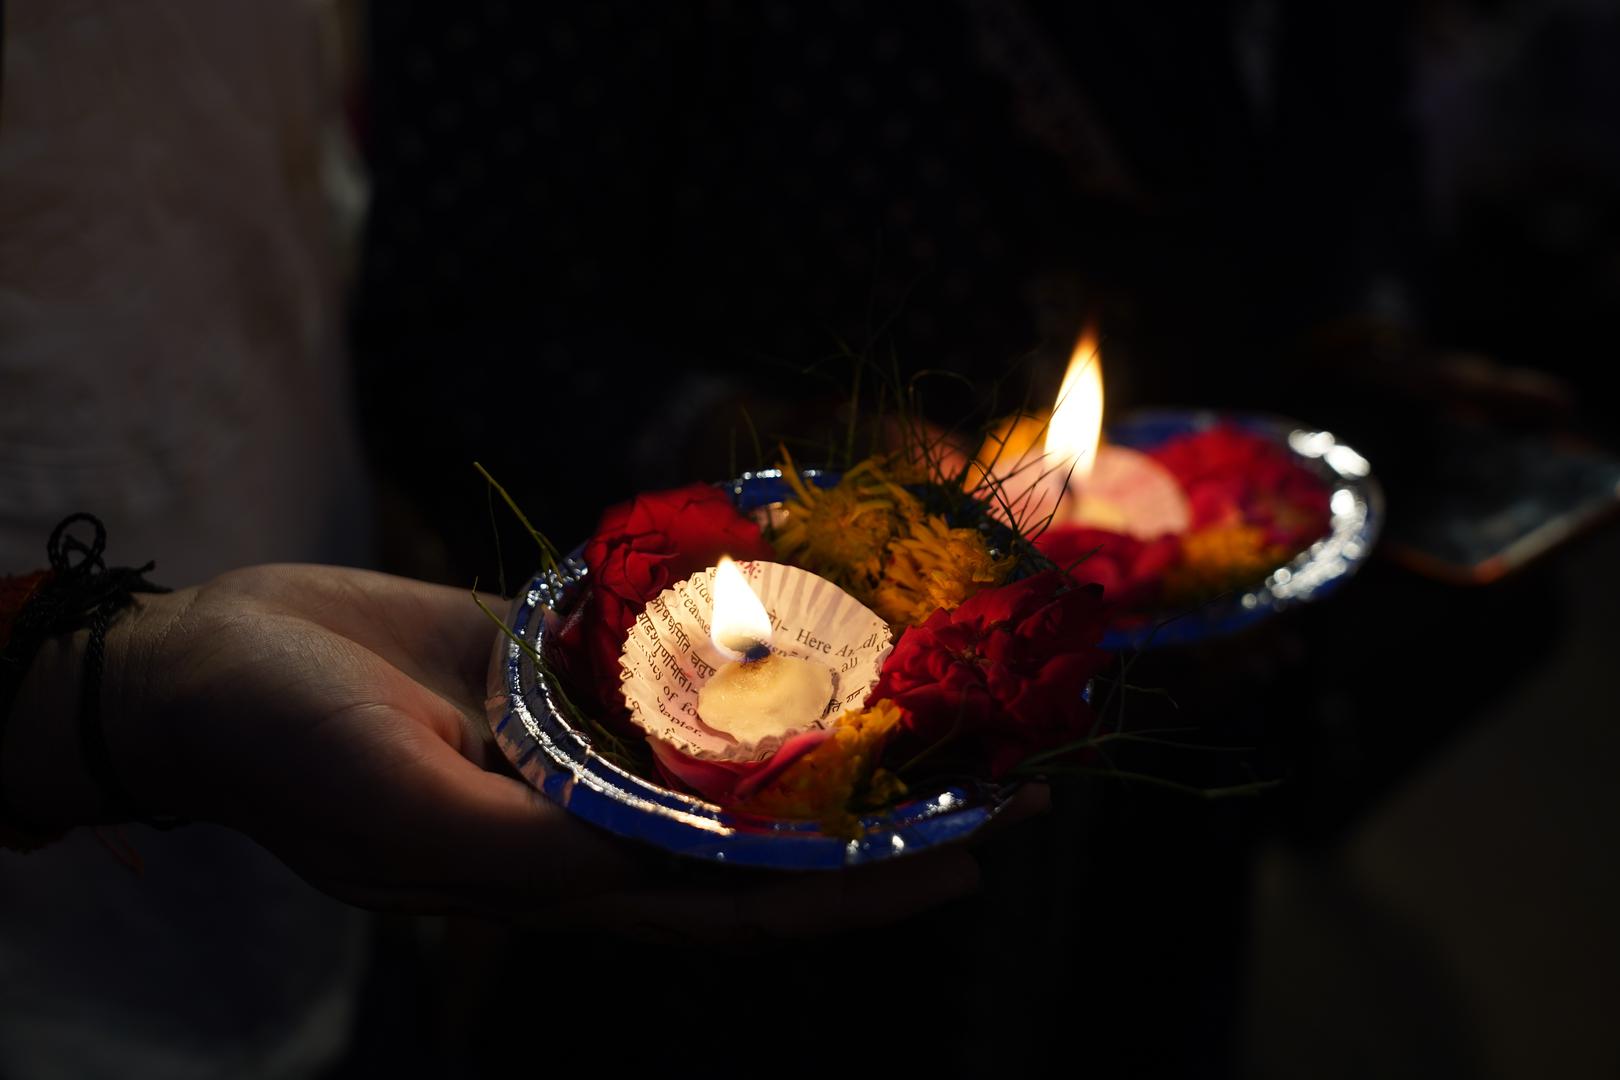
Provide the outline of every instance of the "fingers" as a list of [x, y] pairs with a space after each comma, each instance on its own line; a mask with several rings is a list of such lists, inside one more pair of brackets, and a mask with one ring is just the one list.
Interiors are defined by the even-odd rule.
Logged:
[[717, 943], [811, 936], [890, 923], [975, 890], [978, 884], [978, 865], [966, 848], [950, 847], [869, 866], [828, 873], [752, 873], [694, 865], [688, 873], [671, 873], [669, 857], [619, 839], [576, 818], [524, 782], [479, 769], [442, 742], [424, 735], [411, 760], [390, 762], [381, 774], [395, 779], [382, 790], [364, 791], [365, 820], [332, 812], [321, 849], [310, 854], [311, 822], [291, 822], [276, 849], [298, 870], [344, 899], [372, 906], [517, 916], [551, 929], [586, 926], [649, 939]]
[[[648, 940], [720, 944], [768, 938], [796, 938], [885, 925], [976, 891], [980, 881], [977, 861], [966, 847], [954, 846], [842, 871], [803, 873], [751, 872], [687, 863], [674, 873], [670, 857], [613, 836], [578, 819], [521, 780], [482, 771], [463, 759], [441, 762], [441, 782], [424, 787], [418, 804], [429, 810], [407, 822], [417, 868], [439, 885], [415, 891], [433, 909], [524, 916], [542, 928], [593, 927]], [[1046, 812], [1051, 798], [1046, 784], [1025, 784], [980, 836]]]
[[452, 731], [437, 722], [431, 727], [469, 760], [483, 768], [499, 764], [485, 709], [491, 663], [502, 633], [495, 620], [506, 620], [510, 603], [498, 596], [421, 582], [371, 571], [307, 565], [273, 565], [237, 572], [219, 580], [236, 593], [244, 593], [282, 613], [296, 615], [365, 649], [458, 710], [459, 720]]
[[505, 914], [546, 913], [538, 920], [546, 926], [592, 926], [643, 936], [719, 943], [767, 937], [796, 937], [883, 925], [975, 890], [978, 884], [978, 865], [965, 848], [952, 847], [839, 872], [794, 874], [740, 872], [694, 865], [689, 874], [672, 874], [668, 857], [615, 837], [576, 818], [522, 781], [482, 771], [435, 741], [422, 768], [409, 778], [409, 797], [392, 801], [375, 875], [392, 888], [388, 904]]
[[468, 701], [481, 704], [487, 694], [491, 656], [504, 634], [483, 608], [504, 622], [508, 618], [511, 602], [492, 593], [478, 592], [476, 602], [471, 590], [441, 590], [435, 587], [436, 596], [429, 599], [441, 613], [441, 638], [446, 676], [452, 676]]
[[[474, 711], [483, 701], [489, 660], [499, 628], [478, 608], [471, 591], [364, 570], [306, 565], [273, 565], [237, 572], [220, 580], [287, 613], [297, 615], [367, 648], [414, 679]], [[478, 597], [498, 618], [505, 618], [509, 602], [483, 592]]]
[[480, 602], [501, 621], [507, 617], [509, 602], [491, 593], [478, 593], [476, 601], [472, 591], [377, 575], [380, 580], [370, 582], [373, 602], [388, 615], [386, 626], [375, 624], [356, 629], [356, 639], [434, 689], [480, 713], [485, 695], [490, 659], [501, 630], [479, 606]]
[[625, 889], [646, 879], [650, 869], [647, 855], [638, 848], [580, 820], [523, 781], [485, 771], [462, 758], [444, 761], [441, 782], [431, 798], [424, 792], [422, 810], [411, 824], [413, 861], [424, 882], [437, 882], [442, 897], [459, 910], [514, 912], [529, 911]]
[[492, 594], [470, 592], [428, 585], [417, 601], [433, 628], [425, 655], [414, 655], [406, 661], [412, 666], [406, 673], [428, 685], [461, 711], [463, 720], [458, 749], [468, 760], [485, 769], [499, 763], [486, 709], [493, 663], [498, 652], [504, 656], [502, 631], [479, 604], [501, 620], [506, 620], [509, 602]]
[[274, 566], [259, 568], [261, 596], [267, 591], [275, 604], [361, 646], [454, 707], [461, 717], [450, 743], [476, 764], [488, 765], [491, 739], [484, 708], [490, 664], [501, 630], [479, 606], [480, 602], [499, 619], [505, 619], [509, 602], [490, 594], [445, 587], [368, 571], [316, 566]]

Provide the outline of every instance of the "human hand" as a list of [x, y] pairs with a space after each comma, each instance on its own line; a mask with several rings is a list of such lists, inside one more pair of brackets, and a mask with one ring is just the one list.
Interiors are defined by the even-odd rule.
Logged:
[[[964, 849], [949, 849], [840, 875], [712, 877], [701, 885], [669, 872], [665, 859], [580, 822], [521, 781], [499, 771], [482, 709], [493, 628], [464, 592], [379, 574], [315, 566], [268, 566], [233, 572], [202, 586], [142, 600], [109, 634], [103, 701], [104, 727], [117, 773], [142, 809], [231, 825], [256, 838], [314, 884], [352, 902], [381, 908], [545, 913], [600, 922], [605, 914], [627, 926], [664, 927], [704, 940], [827, 930], [890, 921], [973, 888], [977, 867]], [[94, 785], [59, 768], [15, 772], [10, 747], [6, 778], [16, 804], [38, 820], [68, 823], [93, 819]], [[74, 682], [78, 657], [70, 646], [38, 661], [29, 679], [35, 714], [51, 713], [37, 695]], [[61, 734], [72, 724], [42, 725], [36, 720], [20, 740], [24, 758], [59, 763], [78, 758]]]

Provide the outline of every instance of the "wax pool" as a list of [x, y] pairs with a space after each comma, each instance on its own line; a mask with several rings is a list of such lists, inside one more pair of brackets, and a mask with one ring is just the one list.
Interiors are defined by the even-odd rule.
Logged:
[[725, 663], [698, 691], [698, 714], [705, 724], [734, 738], [744, 746], [754, 746], [765, 740], [795, 734], [812, 726], [823, 717], [832, 698], [833, 676], [830, 669], [817, 661], [769, 653], [762, 659]]

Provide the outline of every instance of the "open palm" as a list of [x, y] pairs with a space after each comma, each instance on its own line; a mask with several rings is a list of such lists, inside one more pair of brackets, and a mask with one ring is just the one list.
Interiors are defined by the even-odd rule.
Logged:
[[198, 588], [150, 599], [110, 639], [108, 734], [117, 768], [137, 801], [150, 808], [238, 827], [262, 842], [307, 879], [339, 897], [370, 906], [515, 912], [671, 930], [700, 939], [805, 932], [886, 921], [973, 887], [977, 869], [967, 852], [954, 849], [842, 874], [803, 876], [683, 873], [668, 860], [582, 823], [503, 770], [484, 721], [484, 691], [494, 630], [465, 592], [380, 574], [316, 566], [267, 566], [232, 572]]

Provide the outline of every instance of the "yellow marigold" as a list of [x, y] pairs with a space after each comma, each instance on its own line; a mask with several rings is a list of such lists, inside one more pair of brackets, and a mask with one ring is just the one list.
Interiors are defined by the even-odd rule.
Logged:
[[875, 806], [905, 795], [906, 788], [893, 773], [875, 767], [886, 740], [904, 714], [894, 702], [882, 700], [864, 709], [846, 711], [836, 722], [828, 739], [786, 768], [781, 775], [742, 804], [742, 810], [763, 816], [820, 821], [827, 832], [850, 837], [859, 833], [859, 820], [854, 808], [858, 797]]
[[909, 535], [891, 540], [886, 551], [888, 562], [874, 593], [874, 608], [886, 621], [899, 626], [911, 626], [923, 622], [934, 610], [952, 610], [982, 588], [1002, 583], [1016, 561], [1013, 557], [994, 558], [983, 536], [975, 529], [950, 527], [941, 516], [929, 515], [913, 524]]
[[1286, 553], [1282, 548], [1267, 542], [1264, 528], [1243, 524], [1230, 524], [1211, 527], [1187, 533], [1181, 537], [1181, 559], [1166, 571], [1165, 585], [1169, 595], [1179, 600], [1201, 599], [1231, 588], [1249, 585], [1261, 579], [1284, 560]]
[[848, 470], [834, 488], [822, 489], [803, 483], [790, 455], [784, 450], [783, 474], [796, 496], [784, 505], [784, 521], [773, 537], [774, 546], [782, 558], [832, 581], [864, 603], [872, 604], [875, 587], [881, 576], [884, 553], [893, 537], [905, 534], [910, 522], [922, 516], [921, 503], [893, 479], [883, 458], [868, 459]]

